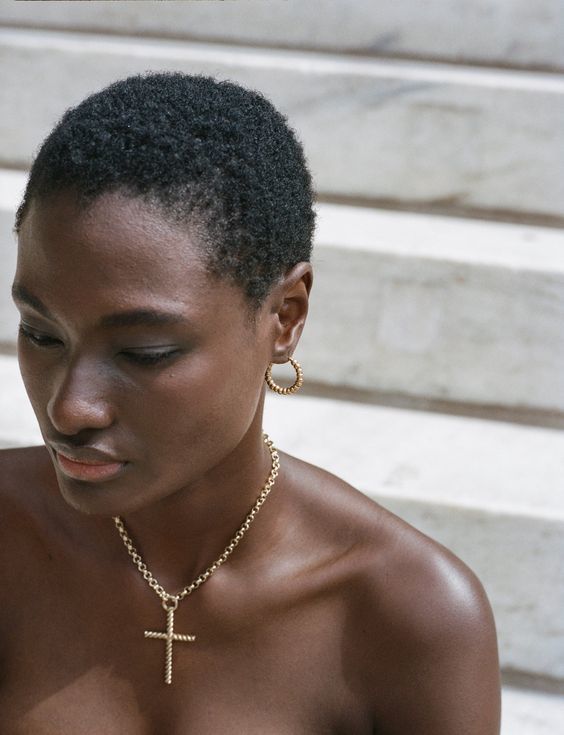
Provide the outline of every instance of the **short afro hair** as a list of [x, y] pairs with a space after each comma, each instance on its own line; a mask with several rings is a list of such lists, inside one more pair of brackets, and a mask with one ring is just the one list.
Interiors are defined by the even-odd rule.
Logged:
[[210, 274], [230, 279], [242, 288], [252, 305], [258, 307], [278, 279], [297, 262], [310, 261], [314, 223], [312, 183], [301, 144], [283, 116], [264, 96], [233, 83], [199, 75], [188, 75], [174, 72], [136, 75], [114, 83], [68, 110], [44, 141], [32, 165], [25, 193], [16, 215], [15, 228], [18, 232], [31, 201], [72, 189], [84, 207], [102, 194], [116, 192], [141, 198], [158, 207], [179, 226], [196, 225], [205, 254]]

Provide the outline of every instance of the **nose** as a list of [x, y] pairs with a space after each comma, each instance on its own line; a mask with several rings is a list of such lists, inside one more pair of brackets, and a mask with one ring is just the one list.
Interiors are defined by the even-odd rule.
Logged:
[[47, 413], [54, 429], [61, 434], [72, 435], [86, 429], [101, 429], [109, 427], [114, 422], [114, 411], [110, 398], [110, 383], [98, 362], [84, 358], [62, 366], [55, 379], [47, 406]]

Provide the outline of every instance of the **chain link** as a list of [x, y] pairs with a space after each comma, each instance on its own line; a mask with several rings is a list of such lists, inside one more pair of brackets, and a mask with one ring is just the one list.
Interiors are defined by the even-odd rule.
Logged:
[[241, 525], [220, 556], [203, 572], [180, 592], [176, 595], [169, 594], [150, 572], [126, 530], [123, 521], [119, 516], [112, 517], [122, 540], [130, 556], [140, 572], [149, 585], [165, 603], [170, 600], [178, 602], [198, 589], [230, 556], [243, 538], [251, 525], [274, 485], [280, 469], [280, 462], [278, 453], [267, 434], [263, 434], [263, 439], [270, 452], [272, 461], [271, 471], [261, 492]]

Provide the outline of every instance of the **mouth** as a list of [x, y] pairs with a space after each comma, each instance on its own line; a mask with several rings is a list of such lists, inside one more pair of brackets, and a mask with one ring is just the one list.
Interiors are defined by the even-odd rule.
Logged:
[[128, 462], [118, 462], [116, 461], [108, 462], [89, 460], [83, 460], [79, 461], [66, 456], [55, 450], [55, 455], [58, 466], [65, 475], [73, 479], [91, 482], [98, 482], [112, 479], [123, 472]]

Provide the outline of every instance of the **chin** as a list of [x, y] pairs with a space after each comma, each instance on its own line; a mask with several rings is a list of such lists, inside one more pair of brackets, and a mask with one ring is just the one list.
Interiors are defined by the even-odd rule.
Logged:
[[139, 499], [134, 497], [129, 503], [123, 498], [123, 491], [119, 493], [115, 487], [111, 488], [111, 483], [90, 483], [58, 475], [58, 482], [62, 497], [69, 506], [82, 514], [92, 516], [104, 516], [111, 517], [136, 510]]

